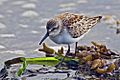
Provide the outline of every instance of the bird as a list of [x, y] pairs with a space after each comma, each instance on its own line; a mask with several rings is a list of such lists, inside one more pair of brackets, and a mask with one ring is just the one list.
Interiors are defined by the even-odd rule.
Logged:
[[83, 36], [84, 38], [84, 35], [88, 33], [92, 28], [93, 27], [101, 20], [102, 16], [98, 16], [90, 17], [83, 15], [82, 15], [75, 13], [68, 12], [64, 12], [64, 13], [59, 14], [55, 16], [49, 20], [48, 21], [46, 27], [47, 32], [46, 33], [45, 35], [41, 40], [39, 44], [40, 45], [42, 44], [44, 40], [48, 37], [54, 42], [57, 44], [64, 44], [68, 45], [68, 49], [66, 53], [66, 55], [70, 53], [70, 44], [75, 43], [76, 47], [75, 45], [75, 52], [77, 48], [77, 45], [79, 41]]

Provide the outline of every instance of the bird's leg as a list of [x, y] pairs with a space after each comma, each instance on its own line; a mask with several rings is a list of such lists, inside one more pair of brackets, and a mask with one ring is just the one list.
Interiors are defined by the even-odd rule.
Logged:
[[58, 68], [62, 63], [67, 56], [70, 52], [70, 45], [68, 43], [68, 49], [65, 55], [57, 65], [54, 66]]
[[74, 57], [75, 57], [77, 52], [78, 52], [77, 46], [78, 42], [76, 42], [75, 45], [75, 53]]
[[65, 55], [65, 58], [70, 52], [70, 45], [68, 43], [68, 49]]

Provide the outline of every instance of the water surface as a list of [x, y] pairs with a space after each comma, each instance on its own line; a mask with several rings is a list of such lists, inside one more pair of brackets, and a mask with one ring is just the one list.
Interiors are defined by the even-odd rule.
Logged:
[[[54, 16], [60, 13], [65, 12], [71, 12], [80, 14], [84, 14], [89, 16], [102, 15], [113, 15], [120, 19], [120, 0], [74, 0], [0, 0], [0, 66], [1, 64], [0, 69], [3, 67], [3, 62], [9, 59], [19, 56], [32, 57], [36, 57], [41, 56], [43, 55], [36, 51], [39, 47], [38, 43], [46, 32], [45, 26], [47, 21]], [[102, 21], [100, 22], [102, 23], [97, 24], [86, 36], [79, 41], [80, 45], [89, 44], [90, 44], [91, 41], [101, 42], [102, 43], [107, 44], [108, 47], [114, 50], [120, 51], [120, 34], [116, 35], [115, 33], [115, 29], [112, 29]], [[50, 46], [59, 46], [51, 41], [51, 40], [47, 39], [45, 42]]]

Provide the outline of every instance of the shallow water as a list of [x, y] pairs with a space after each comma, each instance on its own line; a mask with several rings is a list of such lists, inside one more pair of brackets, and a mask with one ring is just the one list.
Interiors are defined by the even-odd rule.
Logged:
[[[101, 1], [95, 0], [51, 0], [53, 1], [47, 0], [0, 0], [0, 46], [0, 70], [3, 66], [3, 62], [9, 59], [19, 56], [31, 57], [35, 57], [42, 56], [42, 54], [38, 54], [40, 53], [35, 50], [40, 46], [38, 44], [40, 40], [43, 36], [44, 35], [46, 30], [45, 29], [46, 22], [55, 15], [60, 13], [68, 11], [69, 12], [73, 12], [81, 14], [89, 15], [93, 16], [98, 15], [113, 15], [120, 19], [120, 0], [99, 0]], [[100, 22], [102, 23], [97, 24], [96, 27], [91, 30], [85, 37], [80, 40], [80, 45], [86, 44], [90, 44], [91, 41], [101, 42], [102, 43], [107, 44], [108, 47], [114, 50], [119, 51], [120, 47], [120, 34], [116, 35], [115, 30], [116, 29], [112, 29], [102, 21]], [[51, 41], [51, 40], [47, 39], [45, 42], [50, 46], [59, 46]]]

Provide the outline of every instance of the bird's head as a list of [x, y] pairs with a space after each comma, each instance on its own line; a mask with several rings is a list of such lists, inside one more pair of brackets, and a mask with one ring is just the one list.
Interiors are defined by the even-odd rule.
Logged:
[[61, 23], [57, 20], [52, 19], [48, 21], [46, 26], [47, 32], [46, 33], [40, 42], [39, 45], [41, 45], [44, 40], [49, 36], [53, 36], [53, 37], [58, 34], [59, 34], [60, 30], [61, 30], [60, 25]]

